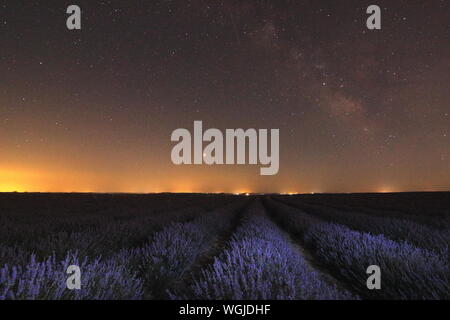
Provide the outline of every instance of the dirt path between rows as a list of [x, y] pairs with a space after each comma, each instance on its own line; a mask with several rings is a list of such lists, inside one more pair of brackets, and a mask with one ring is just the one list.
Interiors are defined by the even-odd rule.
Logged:
[[262, 201], [263, 205], [268, 217], [285, 233], [291, 244], [299, 253], [304, 259], [307, 264], [311, 269], [316, 271], [321, 279], [330, 284], [336, 286], [340, 290], [349, 292], [356, 296], [356, 294], [353, 289], [342, 282], [332, 275], [332, 272], [324, 265], [315, 259], [314, 256], [310, 250], [303, 246], [302, 241], [299, 237], [292, 234], [288, 231], [286, 229], [280, 221], [279, 222], [272, 210], [268, 208], [264, 201]]
[[[171, 285], [168, 290], [172, 292], [183, 292], [183, 289], [189, 287], [205, 267], [213, 264], [215, 259], [221, 252], [225, 250], [230, 239], [241, 222], [242, 217], [250, 204], [252, 200], [247, 200], [240, 209], [236, 210], [232, 219], [231, 226], [228, 230], [225, 230], [219, 234], [205, 253], [199, 256], [189, 269], [184, 274], [182, 277]], [[161, 298], [168, 299], [168, 295], [165, 295]]]

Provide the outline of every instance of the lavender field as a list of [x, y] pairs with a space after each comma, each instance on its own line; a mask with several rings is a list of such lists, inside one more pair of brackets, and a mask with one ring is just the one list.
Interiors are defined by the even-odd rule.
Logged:
[[[450, 194], [324, 195], [263, 196], [182, 194], [134, 195], [80, 194], [24, 194], [0, 193], [0, 299], [112, 299], [271, 300], [438, 299], [450, 299], [450, 265], [449, 260], [450, 224]], [[81, 289], [68, 290], [66, 281], [69, 276], [66, 271], [70, 265], [78, 265], [81, 271]], [[380, 266], [381, 273], [381, 289], [368, 289], [366, 269], [372, 265]]]

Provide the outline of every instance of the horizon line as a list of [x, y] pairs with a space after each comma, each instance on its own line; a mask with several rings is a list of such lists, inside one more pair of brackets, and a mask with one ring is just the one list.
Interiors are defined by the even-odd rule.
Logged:
[[113, 194], [122, 195], [148, 195], [171, 194], [175, 195], [178, 194], [184, 194], [186, 195], [191, 194], [218, 195], [222, 194], [227, 195], [244, 195], [248, 196], [253, 195], [274, 195], [272, 194], [281, 195], [319, 195], [336, 194], [340, 195], [351, 194], [389, 194], [412, 193], [450, 193], [450, 190], [414, 190], [410, 191], [390, 191], [386, 192], [368, 191], [342, 192], [172, 192], [168, 191], [158, 192], [94, 192], [72, 191], [67, 192], [61, 191], [0, 191], [0, 194], [97, 194], [101, 195], [104, 194], [115, 195]]

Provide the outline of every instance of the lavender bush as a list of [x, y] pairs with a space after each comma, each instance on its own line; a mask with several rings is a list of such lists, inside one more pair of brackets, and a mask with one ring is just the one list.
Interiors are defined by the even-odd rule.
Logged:
[[[87, 258], [81, 261], [76, 254], [68, 254], [64, 260], [58, 262], [55, 256], [51, 256], [43, 261], [37, 261], [34, 255], [32, 255], [29, 263], [25, 266], [16, 266], [4, 265], [0, 270], [0, 300], [5, 299], [46, 299], [50, 300], [57, 299], [140, 299], [142, 295], [142, 281], [138, 279], [123, 266], [112, 260], [108, 260], [103, 262], [98, 259], [92, 262], [87, 262]], [[77, 265], [83, 270], [81, 290], [68, 290], [66, 286], [67, 275], [66, 272], [68, 265]]]
[[[318, 258], [334, 269], [360, 292], [365, 292], [366, 296], [373, 298], [396, 299], [450, 299], [450, 269], [447, 261], [442, 260], [440, 256], [430, 251], [418, 248], [406, 242], [398, 242], [390, 240], [382, 235], [372, 235], [351, 230], [345, 227], [328, 223], [313, 225], [305, 234], [305, 241], [315, 252]], [[369, 291], [365, 286], [366, 277], [365, 270], [370, 265], [379, 265], [382, 271], [382, 289]]]
[[294, 200], [287, 201], [306, 212], [310, 212], [316, 216], [325, 220], [336, 223], [345, 225], [351, 229], [376, 235], [383, 235], [391, 240], [400, 241], [406, 241], [420, 248], [423, 248], [437, 253], [448, 260], [449, 254], [449, 249], [450, 229], [436, 229], [409, 220], [403, 219], [370, 216], [350, 211], [342, 211], [334, 208], [315, 205], [306, 204], [294, 199]]

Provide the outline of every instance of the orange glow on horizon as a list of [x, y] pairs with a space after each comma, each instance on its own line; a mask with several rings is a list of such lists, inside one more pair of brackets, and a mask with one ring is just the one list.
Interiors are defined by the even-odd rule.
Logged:
[[0, 184], [0, 192], [26, 192], [26, 190], [22, 187], [18, 185], [8, 184], [2, 184], [4, 183]]
[[[178, 178], [176, 174], [156, 173], [151, 172], [138, 175], [134, 172], [105, 172], [82, 170], [76, 170], [56, 168], [52, 170], [47, 170], [43, 167], [30, 168], [32, 167], [7, 166], [0, 164], [0, 192], [67, 192], [96, 193], [163, 193], [167, 192], [174, 193], [230, 193], [242, 195], [247, 195], [259, 193], [278, 193], [288, 195], [305, 194], [303, 193], [317, 194], [323, 192], [330, 193], [371, 192], [367, 189], [353, 190], [319, 190], [313, 187], [308, 188], [305, 184], [299, 185], [302, 191], [295, 191], [295, 183], [289, 182], [293, 189], [281, 188], [276, 185], [263, 189], [242, 179], [246, 186], [235, 188], [232, 184], [239, 184], [239, 179], [230, 178], [228, 174], [214, 173], [210, 175], [206, 174], [207, 171], [192, 172], [188, 175], [184, 173]], [[429, 187], [425, 190], [399, 190], [391, 184], [387, 184], [371, 189], [376, 193], [383, 193], [409, 191], [445, 191], [442, 189]]]
[[381, 187], [374, 192], [378, 193], [389, 193], [396, 192], [394, 188], [390, 186], [385, 186]]

